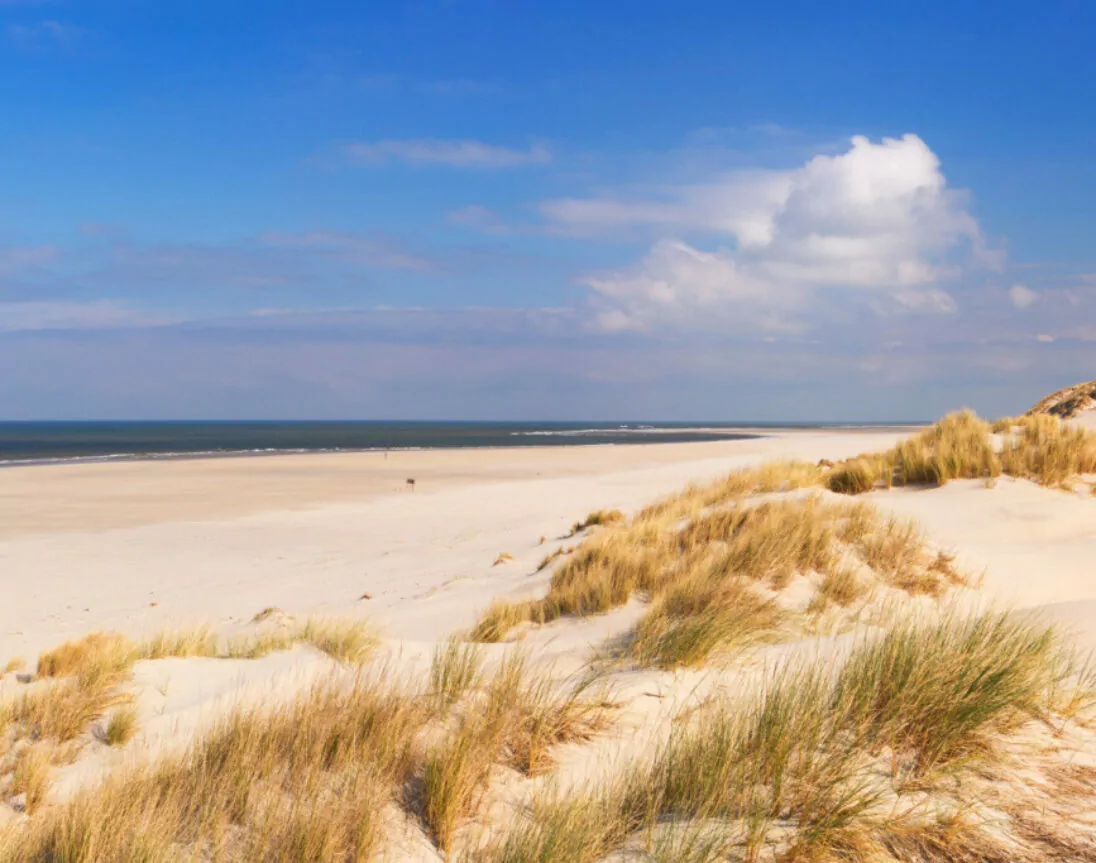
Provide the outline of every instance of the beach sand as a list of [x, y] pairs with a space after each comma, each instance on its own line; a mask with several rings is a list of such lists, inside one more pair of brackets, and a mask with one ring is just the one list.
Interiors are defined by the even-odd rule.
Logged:
[[[774, 457], [839, 458], [891, 445], [897, 434], [864, 432], [792, 432], [756, 439], [683, 444], [418, 451], [301, 455], [17, 467], [0, 471], [0, 638], [0, 657], [25, 656], [96, 629], [116, 629], [136, 635], [174, 624], [235, 624], [272, 605], [294, 614], [320, 613], [369, 616], [393, 637], [436, 638], [468, 624], [493, 596], [514, 589], [571, 524], [597, 508], [634, 510], [688, 483]], [[505, 565], [491, 566], [503, 551], [516, 558]]]
[[[538, 595], [551, 577], [536, 566], [545, 555], [568, 544], [569, 527], [592, 510], [615, 507], [629, 513], [686, 485], [771, 459], [835, 460], [891, 447], [903, 432], [795, 431], [748, 440], [620, 446], [313, 455], [24, 467], [0, 470], [0, 663], [17, 655], [32, 661], [41, 650], [96, 630], [117, 630], [136, 637], [167, 628], [205, 622], [223, 633], [244, 632], [257, 612], [273, 606], [292, 616], [325, 615], [367, 619], [385, 638], [385, 661], [399, 673], [422, 679], [438, 641], [473, 624], [494, 598]], [[1096, 648], [1096, 583], [1089, 563], [1096, 558], [1096, 499], [1005, 477], [994, 483], [955, 481], [940, 489], [877, 491], [863, 497], [884, 512], [915, 520], [936, 546], [953, 551], [968, 571], [983, 573], [979, 603], [1035, 610], [1066, 625], [1082, 647]], [[94, 747], [53, 779], [50, 799], [58, 801], [119, 765], [183, 744], [235, 705], [284, 702], [338, 667], [315, 649], [300, 647], [257, 660], [177, 659], [137, 663], [132, 684], [140, 715], [140, 732], [126, 748]], [[622, 710], [615, 731], [586, 745], [561, 747], [552, 781], [563, 787], [584, 783], [653, 744], [683, 707], [750, 685], [757, 672], [646, 671], [628, 673], [615, 683]], [[587, 663], [591, 649], [635, 623], [643, 609], [635, 601], [606, 615], [557, 621], [527, 634], [522, 643], [535, 658], [565, 672]], [[842, 637], [788, 642], [763, 650], [762, 664], [842, 646]], [[395, 844], [391, 859], [441, 859], [416, 828]], [[0, 701], [17, 693], [21, 685], [13, 673], [0, 680]], [[486, 645], [489, 661], [502, 656], [508, 645]]]

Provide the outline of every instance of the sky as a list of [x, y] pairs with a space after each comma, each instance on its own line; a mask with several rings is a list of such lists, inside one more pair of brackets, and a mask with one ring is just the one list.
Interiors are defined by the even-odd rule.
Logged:
[[1096, 54], [1096, 4], [1077, 2], [713, 2], [454, 0], [296, 0], [0, 0], [0, 419], [367, 419], [841, 421], [923, 420], [964, 405], [991, 416], [1020, 412], [1049, 391], [1096, 375]]

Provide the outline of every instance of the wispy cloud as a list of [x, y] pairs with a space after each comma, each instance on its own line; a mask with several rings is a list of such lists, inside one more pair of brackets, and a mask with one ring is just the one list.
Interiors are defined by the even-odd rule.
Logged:
[[349, 160], [358, 164], [372, 165], [390, 162], [401, 162], [416, 165], [436, 165], [460, 168], [496, 169], [549, 164], [553, 159], [549, 148], [542, 144], [533, 144], [525, 150], [471, 140], [408, 139], [404, 140], [384, 140], [373, 142], [352, 142], [341, 145], [340, 152]]
[[1015, 284], [1009, 289], [1008, 293], [1009, 299], [1013, 306], [1019, 309], [1026, 309], [1036, 303], [1040, 298], [1040, 294], [1033, 290], [1022, 284]]
[[330, 256], [347, 263], [357, 264], [368, 267], [426, 272], [436, 272], [439, 268], [438, 263], [430, 258], [410, 252], [391, 240], [378, 236], [339, 231], [316, 230], [303, 232], [268, 232], [260, 236], [260, 244], [273, 248], [296, 249]]
[[64, 330], [93, 330], [126, 327], [141, 327], [160, 326], [176, 322], [177, 318], [159, 315], [135, 309], [122, 302], [113, 300], [94, 300], [85, 302], [71, 301], [48, 301], [0, 302], [0, 332], [14, 332]]
[[57, 260], [62, 251], [57, 246], [43, 245], [41, 246], [16, 246], [0, 247], [0, 276], [5, 276], [30, 269], [37, 268]]
[[81, 28], [54, 20], [45, 20], [38, 23], [28, 25], [12, 23], [6, 27], [6, 34], [10, 42], [20, 50], [28, 52], [39, 52], [58, 49], [66, 50], [72, 48], [83, 36], [85, 31]]

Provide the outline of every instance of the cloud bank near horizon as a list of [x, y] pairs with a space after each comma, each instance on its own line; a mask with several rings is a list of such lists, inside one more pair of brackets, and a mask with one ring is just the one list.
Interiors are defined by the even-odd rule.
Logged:
[[[990, 405], [1029, 400], [1082, 364], [1096, 331], [1081, 323], [1096, 307], [1096, 281], [1085, 274], [1044, 286], [1033, 272], [1017, 282], [998, 243], [987, 240], [966, 191], [949, 186], [939, 158], [919, 136], [908, 134], [876, 141], [857, 135], [840, 152], [825, 151], [785, 168], [722, 170], [688, 182], [603, 187], [590, 177], [588, 194], [526, 201], [509, 214], [469, 201], [449, 212], [447, 233], [430, 240], [389, 232], [267, 227], [234, 242], [151, 242], [100, 222], [75, 225], [70, 241], [0, 246], [0, 358], [11, 371], [0, 384], [7, 416], [351, 416], [571, 418], [632, 417], [876, 419], [924, 417], [981, 391]], [[483, 170], [557, 166], [557, 154], [540, 144], [522, 150], [470, 140], [409, 139], [345, 144], [344, 156], [377, 172], [392, 164]], [[547, 265], [568, 268], [572, 287], [545, 301], [471, 303], [447, 289], [461, 279], [522, 280]]]

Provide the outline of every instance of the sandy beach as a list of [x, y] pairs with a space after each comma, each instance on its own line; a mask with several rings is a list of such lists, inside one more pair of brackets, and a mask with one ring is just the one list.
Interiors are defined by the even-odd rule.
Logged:
[[[773, 458], [838, 459], [889, 446], [900, 436], [894, 432], [790, 432], [749, 440], [684, 444], [416, 451], [384, 453], [297, 455], [19, 467], [0, 470], [0, 591], [11, 600], [0, 606], [0, 657], [24, 656], [95, 629], [116, 629], [135, 634], [175, 625], [237, 623], [272, 605], [293, 614], [322, 613], [368, 616], [392, 637], [434, 639], [470, 623], [492, 598], [521, 586], [535, 564], [575, 522], [596, 508], [636, 509], [684, 485]], [[491, 565], [503, 551], [515, 557], [505, 565]]]
[[[368, 621], [383, 645], [374, 666], [407, 681], [423, 681], [440, 646], [451, 635], [469, 632], [494, 601], [536, 599], [548, 591], [553, 567], [539, 566], [546, 556], [575, 547], [570, 527], [592, 511], [619, 509], [627, 516], [686, 487], [781, 459], [835, 462], [892, 448], [912, 431], [777, 431], [755, 439], [683, 444], [311, 455], [35, 466], [0, 470], [0, 660], [26, 658], [94, 631], [118, 632], [136, 641], [156, 633], [202, 625], [225, 637], [251, 637], [263, 609], [274, 623], [318, 617]], [[967, 607], [1029, 609], [1059, 624], [1078, 648], [1096, 649], [1096, 586], [1088, 567], [1096, 551], [1096, 499], [1086, 488], [1066, 491], [1003, 475], [993, 480], [954, 480], [943, 486], [877, 490], [860, 496], [875, 512], [914, 524], [930, 546], [973, 577], [954, 593]], [[140, 728], [127, 746], [105, 746], [94, 733], [80, 755], [52, 770], [47, 802], [62, 803], [111, 773], [184, 748], [237, 707], [287, 705], [320, 680], [345, 679], [347, 670], [315, 647], [301, 645], [253, 659], [190, 657], [137, 662], [127, 683]], [[637, 668], [614, 674], [614, 729], [587, 742], [556, 747], [550, 781], [556, 789], [579, 789], [609, 778], [629, 759], [656, 751], [682, 715], [755, 689], [772, 665], [847, 654], [856, 642], [844, 625], [760, 647], [752, 658], [733, 668]], [[604, 614], [564, 618], [516, 633], [517, 644], [545, 674], [578, 674], [613, 640], [633, 630], [650, 607], [634, 599]], [[398, 811], [386, 831], [385, 860], [443, 860], [417, 821]], [[544, 787], [547, 779], [494, 783], [482, 808], [505, 823], [516, 804]], [[0, 676], [0, 704], [15, 704], [22, 691], [49, 685], [13, 672]], [[849, 497], [817, 488], [775, 493], [772, 499], [798, 505], [810, 497], [842, 507]], [[932, 598], [891, 591], [906, 618], [932, 608]], [[796, 576], [786, 599], [802, 614], [815, 581]], [[513, 642], [481, 646], [488, 668], [500, 667]], [[1096, 756], [1084, 742], [1067, 751], [1072, 763], [1096, 764]], [[18, 802], [0, 806], [0, 826], [25, 819]], [[474, 824], [458, 841], [479, 842]]]

